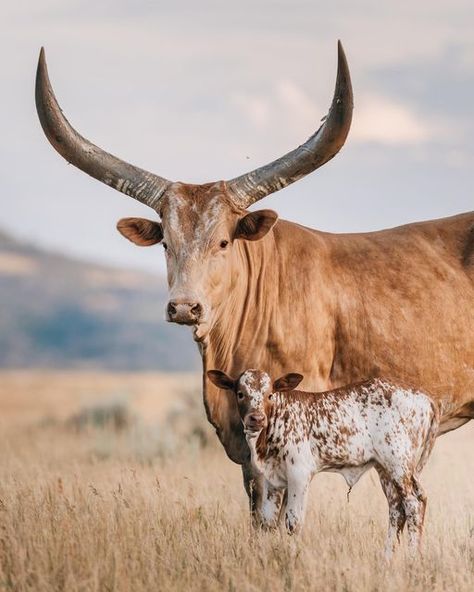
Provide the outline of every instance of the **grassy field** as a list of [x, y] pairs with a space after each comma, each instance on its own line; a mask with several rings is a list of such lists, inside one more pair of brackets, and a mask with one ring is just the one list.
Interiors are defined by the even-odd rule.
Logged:
[[474, 590], [474, 426], [469, 425], [439, 440], [422, 479], [429, 496], [423, 556], [412, 563], [406, 560], [404, 544], [389, 567], [384, 564], [381, 554], [387, 519], [387, 508], [374, 471], [363, 478], [347, 501], [344, 480], [338, 475], [319, 475], [313, 482], [307, 525], [301, 537], [289, 537], [284, 533], [255, 533], [250, 526], [239, 468], [227, 460], [205, 421], [197, 375], [5, 372], [0, 377], [0, 590], [45, 591], [151, 591], [184, 590], [269, 591], [310, 590], [379, 591]]

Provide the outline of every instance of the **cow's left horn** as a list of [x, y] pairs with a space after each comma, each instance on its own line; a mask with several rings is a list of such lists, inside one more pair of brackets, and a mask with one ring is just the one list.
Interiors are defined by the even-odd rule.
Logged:
[[228, 181], [227, 186], [230, 193], [237, 205], [245, 208], [268, 195], [285, 187], [315, 170], [333, 158], [343, 146], [349, 131], [352, 119], [353, 99], [349, 69], [342, 45], [339, 40], [338, 45], [338, 69], [334, 97], [328, 114], [320, 128], [304, 144], [269, 164], [254, 170], [246, 174]]
[[132, 165], [112, 155], [98, 147], [77, 133], [64, 116], [57, 102], [49, 80], [44, 50], [43, 47], [40, 53], [36, 78], [36, 105], [39, 118], [44, 131], [49, 141], [59, 154], [64, 157], [67, 161], [98, 180], [157, 210], [160, 199], [170, 184], [170, 181]]

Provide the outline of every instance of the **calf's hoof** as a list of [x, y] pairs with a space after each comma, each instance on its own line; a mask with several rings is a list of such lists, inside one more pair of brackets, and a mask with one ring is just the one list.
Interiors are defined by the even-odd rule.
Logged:
[[287, 532], [290, 535], [294, 535], [299, 533], [301, 529], [301, 525], [299, 521], [294, 515], [290, 514], [286, 514], [285, 519], [285, 524]]

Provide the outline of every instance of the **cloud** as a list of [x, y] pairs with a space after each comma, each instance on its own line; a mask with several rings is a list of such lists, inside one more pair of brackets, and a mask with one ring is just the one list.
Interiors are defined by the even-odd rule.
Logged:
[[324, 109], [319, 109], [312, 98], [299, 86], [290, 80], [281, 80], [277, 86], [277, 97], [282, 107], [298, 122], [305, 125], [310, 122], [313, 124], [321, 118], [324, 114]]
[[[350, 140], [362, 143], [376, 143], [390, 146], [399, 145], [418, 145], [429, 141], [445, 132], [446, 126], [429, 121], [419, 115], [409, 106], [390, 98], [374, 94], [357, 97]], [[248, 122], [261, 130], [277, 128], [284, 121], [293, 135], [298, 132], [303, 137], [309, 135], [319, 127], [321, 118], [327, 110], [319, 107], [304, 89], [292, 80], [285, 79], [277, 82], [272, 92], [265, 96], [254, 93], [238, 93], [233, 95], [232, 102]]]
[[427, 142], [439, 133], [439, 126], [430, 123], [422, 118], [409, 107], [403, 104], [379, 95], [367, 95], [360, 97], [355, 110], [353, 124], [351, 130], [351, 140], [361, 142], [373, 142], [386, 145], [417, 145]]
[[281, 79], [276, 82], [272, 89], [264, 94], [254, 92], [240, 93], [234, 93], [231, 97], [231, 102], [234, 106], [247, 121], [247, 122], [261, 130], [272, 130], [272, 134], [278, 130], [285, 134], [290, 132], [292, 137], [296, 135], [308, 136], [319, 127], [321, 118], [325, 114], [325, 110], [318, 107], [314, 101], [304, 89], [293, 81], [288, 79]]
[[272, 106], [268, 100], [263, 97], [246, 93], [236, 93], [230, 98], [233, 104], [250, 123], [261, 129], [265, 128], [269, 122], [270, 117], [270, 113]]

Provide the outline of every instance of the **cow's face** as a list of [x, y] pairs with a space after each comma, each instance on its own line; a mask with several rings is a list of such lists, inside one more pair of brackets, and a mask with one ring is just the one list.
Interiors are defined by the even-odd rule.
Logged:
[[220, 371], [216, 370], [207, 371], [208, 378], [217, 386], [222, 389], [231, 390], [235, 393], [238, 408], [245, 432], [249, 435], [255, 435], [268, 425], [268, 419], [273, 403], [272, 397], [273, 393], [293, 390], [303, 379], [302, 375], [294, 373], [287, 374], [277, 380], [272, 384], [270, 377], [266, 372], [248, 368], [236, 381]]
[[159, 210], [161, 223], [137, 218], [128, 218], [120, 220], [117, 227], [124, 236], [138, 245], [145, 246], [161, 243], [165, 252], [169, 290], [169, 301], [166, 308], [167, 321], [195, 326], [195, 338], [200, 339], [208, 333], [219, 305], [227, 300], [232, 290], [232, 259], [237, 242], [242, 240], [253, 241], [263, 238], [277, 221], [277, 214], [271, 210], [262, 210], [250, 213], [237, 208], [226, 194], [225, 183], [197, 186], [176, 183], [171, 186], [162, 199]]

